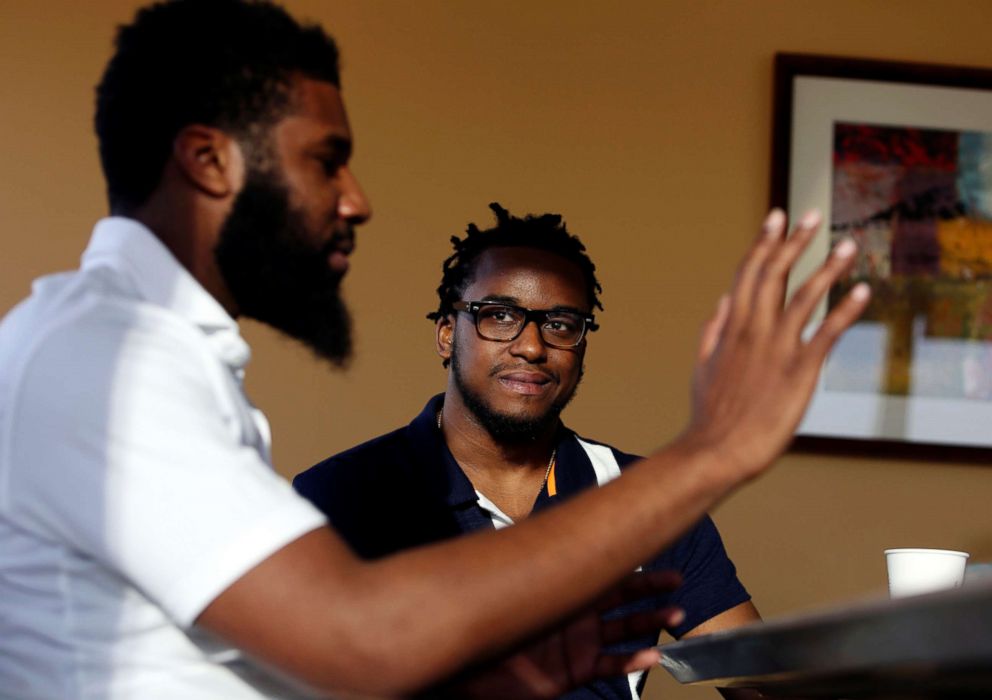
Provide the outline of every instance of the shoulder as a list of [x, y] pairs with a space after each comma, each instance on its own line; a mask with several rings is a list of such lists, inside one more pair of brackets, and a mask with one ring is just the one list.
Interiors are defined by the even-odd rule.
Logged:
[[[205, 344], [203, 333], [191, 322], [173, 311], [145, 301], [113, 270], [98, 268], [42, 278], [35, 282], [32, 295], [22, 302], [0, 325], [0, 347], [4, 353], [11, 353], [15, 344], [19, 355], [27, 357], [41, 350], [64, 347], [69, 353], [78, 354], [83, 350], [98, 349], [112, 343], [115, 350], [135, 348], [144, 345], [165, 345], [190, 349]], [[66, 342], [76, 343], [66, 348]]]
[[410, 436], [411, 427], [407, 426], [378, 437], [324, 460], [298, 475], [293, 481], [293, 488], [325, 514], [336, 531], [362, 558], [375, 558], [458, 534], [445, 500], [444, 475], [426, 445]]
[[[693, 527], [672, 544], [659, 558], [669, 566], [676, 565], [702, 552], [718, 548], [722, 551], [722, 543], [720, 535], [713, 521], [708, 515], [704, 515]], [[626, 452], [606, 443], [590, 439], [573, 433], [573, 437], [586, 453], [595, 468], [599, 471], [600, 465], [605, 465], [617, 475], [643, 458], [642, 456]]]
[[356, 487], [364, 483], [371, 484], [396, 475], [410, 459], [410, 445], [406, 435], [407, 428], [403, 427], [379, 436], [327, 458], [298, 474], [293, 480], [293, 485], [299, 493], [316, 502], [321, 494], [343, 486]]
[[[61, 401], [90, 400], [99, 395], [148, 382], [158, 385], [180, 387], [193, 377], [201, 384], [206, 374], [216, 370], [204, 335], [192, 324], [171, 311], [145, 302], [128, 294], [128, 290], [115, 287], [116, 281], [111, 277], [101, 279], [97, 270], [83, 278], [81, 273], [45, 279], [36, 284], [35, 293], [12, 313], [0, 328], [0, 358], [3, 362], [3, 378], [9, 399], [45, 399], [54, 392]], [[141, 394], [131, 391], [135, 399], [141, 399]]]
[[598, 454], [611, 460], [616, 463], [620, 470], [625, 469], [643, 458], [642, 456], [625, 452], [609, 444], [582, 436], [572, 432], [572, 436], [581, 447], [585, 450], [587, 454]]
[[175, 313], [128, 296], [125, 290], [108, 291], [109, 282], [78, 284], [76, 273], [37, 285], [34, 294], [0, 325], [0, 470], [11, 485], [18, 481], [22, 493], [64, 480], [65, 464], [73, 465], [73, 474], [89, 473], [94, 479], [109, 469], [129, 469], [140, 455], [142, 464], [166, 461], [184, 451], [197, 463], [207, 459], [211, 449], [235, 450], [246, 427], [232, 378], [199, 329]]

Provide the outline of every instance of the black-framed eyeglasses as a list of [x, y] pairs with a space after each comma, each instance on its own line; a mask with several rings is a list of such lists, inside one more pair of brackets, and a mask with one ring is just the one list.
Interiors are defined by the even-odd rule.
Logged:
[[504, 303], [480, 301], [459, 301], [452, 304], [454, 309], [473, 315], [479, 335], [486, 339], [501, 342], [508, 342], [517, 338], [529, 322], [534, 321], [537, 325], [543, 342], [547, 345], [558, 348], [571, 348], [580, 344], [584, 338], [587, 331], [596, 331], [598, 327], [593, 316], [566, 310], [534, 310]]

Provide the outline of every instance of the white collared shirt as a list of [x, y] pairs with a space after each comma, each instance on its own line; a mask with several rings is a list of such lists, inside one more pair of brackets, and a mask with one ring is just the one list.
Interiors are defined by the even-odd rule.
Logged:
[[131, 219], [109, 218], [98, 222], [79, 270], [37, 279], [31, 295], [0, 323], [0, 698], [116, 698], [165, 699], [294, 697], [293, 693], [245, 662], [238, 652], [195, 629], [192, 622], [212, 600], [251, 568], [299, 536], [325, 523], [325, 518], [270, 468], [268, 423], [243, 395], [242, 378], [250, 353], [234, 321], [149, 230]]

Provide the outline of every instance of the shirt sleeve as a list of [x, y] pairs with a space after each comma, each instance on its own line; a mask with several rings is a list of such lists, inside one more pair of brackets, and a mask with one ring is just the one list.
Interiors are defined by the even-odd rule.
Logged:
[[154, 600], [180, 625], [188, 626], [215, 597], [254, 566], [291, 541], [326, 522], [326, 518], [279, 477], [245, 435], [247, 402], [240, 402], [236, 381], [196, 329], [169, 318], [102, 312], [66, 325], [48, 334], [32, 353], [13, 396], [7, 475], [8, 512], [18, 525], [98, 560]]
[[752, 598], [738, 579], [735, 566], [728, 556], [717, 528], [709, 516], [705, 516], [698, 524], [650, 565], [651, 570], [674, 569], [680, 572], [684, 583], [669, 597], [669, 602], [683, 608], [686, 617], [682, 624], [672, 630], [673, 637], [678, 638], [707, 620]]

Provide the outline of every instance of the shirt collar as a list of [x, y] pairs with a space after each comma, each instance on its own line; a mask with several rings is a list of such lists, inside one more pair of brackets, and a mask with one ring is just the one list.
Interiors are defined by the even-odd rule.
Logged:
[[[422, 411], [408, 426], [409, 435], [416, 455], [422, 460], [421, 473], [439, 481], [437, 487], [450, 508], [458, 508], [477, 501], [478, 497], [472, 484], [450, 452], [437, 425], [437, 413], [443, 406], [444, 394], [438, 394], [430, 399]], [[537, 508], [549, 505], [596, 484], [595, 472], [585, 452], [574, 438], [574, 433], [563, 425], [559, 431], [555, 469], [558, 494], [551, 498], [544, 490], [538, 498]]]
[[214, 298], [173, 255], [152, 231], [136, 220], [116, 216], [101, 219], [96, 225], [81, 262], [84, 269], [107, 265], [126, 276], [144, 300], [172, 311], [199, 327], [208, 337], [212, 346], [225, 363], [236, 368], [243, 368], [250, 356], [248, 345], [240, 336], [237, 323]]

